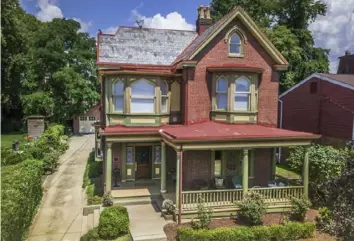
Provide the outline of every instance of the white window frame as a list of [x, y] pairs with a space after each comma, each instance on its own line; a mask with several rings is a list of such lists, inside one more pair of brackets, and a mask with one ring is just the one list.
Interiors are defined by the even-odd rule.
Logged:
[[[123, 80], [119, 79], [113, 81], [112, 88], [112, 102], [113, 112], [119, 113], [123, 113], [124, 111], [124, 95], [125, 85]], [[122, 110], [116, 110], [115, 104], [116, 102], [116, 98], [121, 98], [122, 100]], [[123, 88], [121, 93], [116, 94], [115, 91], [115, 87], [117, 83], [118, 85], [120, 81], [123, 85]]]
[[[251, 92], [252, 94], [251, 87], [252, 83], [251, 80], [244, 76], [240, 76], [240, 77], [236, 79], [234, 83], [235, 85], [234, 92], [233, 103], [233, 110], [236, 111], [250, 111], [251, 109]], [[241, 95], [245, 95], [246, 93], [248, 97], [248, 105], [246, 110], [236, 109], [235, 103], [236, 101], [236, 97]], [[249, 91], [238, 91], [237, 88], [237, 81], [241, 79], [243, 79], [247, 80], [248, 83]]]
[[[227, 111], [228, 107], [228, 89], [229, 83], [228, 79], [224, 76], [221, 76], [217, 79], [216, 84], [216, 101], [215, 106], [216, 104], [216, 110], [222, 110]], [[225, 95], [226, 97], [226, 105], [225, 109], [219, 108], [218, 104], [218, 100], [220, 95]], [[226, 87], [225, 91], [219, 91], [218, 87], [219, 85], [219, 81], [222, 80], [222, 79], [226, 81]]]
[[[155, 90], [156, 84], [149, 80], [144, 78], [140, 78], [142, 79], [133, 80], [135, 81], [131, 82], [131, 88], [130, 105], [130, 113], [135, 114], [155, 114], [156, 112], [155, 102], [156, 96]], [[132, 86], [135, 82], [136, 83], [140, 81], [145, 81], [153, 86], [154, 86], [154, 92], [152, 96], [141, 95], [133, 94], [133, 90]], [[133, 99], [138, 99], [153, 100], [153, 111], [151, 112], [133, 112]]]

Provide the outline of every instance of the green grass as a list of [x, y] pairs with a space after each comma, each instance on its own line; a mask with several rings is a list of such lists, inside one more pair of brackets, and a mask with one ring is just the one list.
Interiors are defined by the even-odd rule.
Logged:
[[277, 164], [276, 169], [276, 175], [283, 178], [288, 179], [301, 179], [301, 175], [298, 173], [290, 169], [290, 167], [286, 165], [282, 164]]
[[2, 134], [1, 137], [1, 146], [10, 147], [12, 146], [12, 142], [15, 140], [18, 140], [20, 142], [20, 146], [21, 148], [21, 144], [27, 142], [25, 134]]

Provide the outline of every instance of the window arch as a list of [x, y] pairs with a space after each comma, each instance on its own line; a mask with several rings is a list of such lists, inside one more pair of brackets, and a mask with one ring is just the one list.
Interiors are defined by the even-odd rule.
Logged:
[[217, 109], [220, 110], [226, 110], [227, 108], [227, 95], [228, 85], [228, 81], [225, 77], [221, 77], [217, 80], [216, 85], [216, 101]]
[[246, 111], [250, 110], [250, 105], [251, 85], [251, 81], [247, 78], [243, 76], [235, 80], [235, 87], [234, 94], [235, 92], [234, 103], [234, 110], [242, 111]]
[[114, 111], [117, 112], [123, 112], [124, 108], [124, 82], [121, 80], [117, 80], [113, 82], [113, 89], [112, 94]]
[[148, 80], [144, 79], [140, 79], [131, 83], [131, 113], [154, 113], [155, 88], [155, 84]]
[[169, 88], [168, 84], [166, 80], [161, 80], [160, 86], [161, 96], [161, 113], [167, 113], [168, 111], [168, 94]]

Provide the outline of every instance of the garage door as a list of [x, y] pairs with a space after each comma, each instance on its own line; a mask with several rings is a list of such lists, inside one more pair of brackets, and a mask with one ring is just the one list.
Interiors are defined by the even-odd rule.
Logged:
[[85, 133], [94, 133], [95, 129], [92, 125], [96, 120], [97, 119], [93, 116], [80, 116], [79, 119], [79, 132], [84, 134]]

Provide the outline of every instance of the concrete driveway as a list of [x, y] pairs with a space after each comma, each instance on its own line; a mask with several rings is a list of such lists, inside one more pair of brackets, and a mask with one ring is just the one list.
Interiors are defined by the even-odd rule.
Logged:
[[61, 164], [57, 172], [48, 177], [44, 184], [44, 194], [41, 205], [30, 231], [28, 240], [32, 241], [67, 240], [80, 240], [81, 235], [82, 211], [85, 196], [82, 189], [83, 177], [87, 160], [90, 153], [94, 147], [94, 135], [86, 135], [82, 136], [75, 136], [69, 139], [69, 149], [61, 156], [60, 160]]

